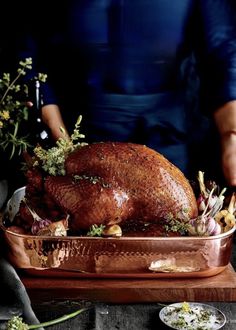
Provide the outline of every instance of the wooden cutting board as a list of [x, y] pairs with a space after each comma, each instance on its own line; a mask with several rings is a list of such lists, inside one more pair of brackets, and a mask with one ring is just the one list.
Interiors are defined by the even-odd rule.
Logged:
[[37, 277], [21, 274], [21, 278], [33, 303], [38, 303], [55, 300], [82, 300], [97, 301], [111, 303], [129, 303], [162, 302], [191, 301], [205, 302], [208, 301], [225, 301], [229, 302], [236, 301], [236, 274], [232, 266], [228, 265], [226, 269], [221, 273], [212, 277], [191, 279], [181, 278], [183, 279], [102, 279], [68, 278], [59, 278]]

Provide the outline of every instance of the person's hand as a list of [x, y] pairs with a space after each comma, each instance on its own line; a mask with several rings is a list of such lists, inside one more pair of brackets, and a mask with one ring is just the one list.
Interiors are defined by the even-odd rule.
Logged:
[[227, 182], [230, 186], [236, 186], [236, 132], [230, 132], [221, 136], [222, 159], [222, 168], [224, 176]]
[[[50, 128], [53, 139], [56, 141], [60, 138], [67, 139], [69, 139], [69, 135], [66, 128], [62, 118], [60, 110], [58, 106], [54, 104], [51, 104], [43, 106], [42, 111], [42, 119], [45, 124]], [[60, 129], [63, 128], [63, 131]]]
[[[70, 139], [69, 135], [65, 126], [60, 110], [58, 106], [54, 104], [50, 104], [42, 107], [42, 118], [43, 122], [47, 125], [51, 132], [51, 135], [54, 141], [56, 141], [60, 138], [66, 139]], [[31, 108], [34, 104], [30, 101], [29, 100], [26, 104], [28, 108]], [[63, 131], [60, 129], [63, 128]]]

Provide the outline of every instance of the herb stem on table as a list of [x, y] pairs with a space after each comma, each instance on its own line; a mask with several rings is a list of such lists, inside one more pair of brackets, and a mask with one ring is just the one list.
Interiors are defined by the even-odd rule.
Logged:
[[69, 319], [73, 318], [85, 311], [89, 310], [91, 308], [87, 307], [89, 308], [82, 308], [76, 311], [69, 314], [66, 314], [61, 317], [57, 318], [53, 320], [47, 321], [39, 324], [33, 325], [29, 325], [25, 323], [24, 323], [22, 318], [18, 316], [14, 316], [10, 321], [9, 319], [6, 330], [24, 330], [37, 329], [39, 328], [51, 326], [68, 320]]

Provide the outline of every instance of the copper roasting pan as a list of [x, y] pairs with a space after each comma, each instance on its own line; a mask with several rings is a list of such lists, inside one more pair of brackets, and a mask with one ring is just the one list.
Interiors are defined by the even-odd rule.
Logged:
[[[25, 235], [11, 232], [4, 226], [3, 219], [5, 211], [11, 219], [18, 210], [20, 201], [24, 195], [25, 189], [23, 186], [15, 192], [7, 204], [6, 210], [1, 214], [0, 225], [7, 255], [11, 263], [16, 267], [34, 275], [45, 276], [59, 276], [96, 278], [197, 278], [213, 276], [222, 272], [230, 262], [235, 227], [225, 233], [216, 236], [204, 237], [145, 237], [141, 238], [131, 237], [110, 238], [90, 237], [56, 237]], [[149, 269], [153, 262], [164, 266], [154, 271]]]

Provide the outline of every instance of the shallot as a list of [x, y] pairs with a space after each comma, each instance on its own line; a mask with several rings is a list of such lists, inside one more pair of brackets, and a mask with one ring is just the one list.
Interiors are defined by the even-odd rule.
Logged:
[[200, 214], [199, 214], [197, 218], [190, 220], [188, 230], [189, 234], [195, 236], [212, 236], [220, 234], [222, 231], [221, 226], [217, 220], [216, 222], [215, 216], [219, 213], [223, 206], [224, 198], [224, 193], [226, 189], [224, 188], [218, 196], [214, 193], [216, 188], [215, 185], [210, 192], [206, 187], [204, 181], [204, 172], [199, 171], [198, 178], [200, 189], [200, 194], [197, 200], [198, 208]]
[[30, 208], [25, 199], [24, 202], [32, 216], [34, 220], [34, 221], [31, 227], [31, 232], [33, 235], [37, 235], [38, 231], [43, 229], [44, 228], [48, 227], [52, 222], [51, 220], [47, 219], [42, 219], [35, 211]]

